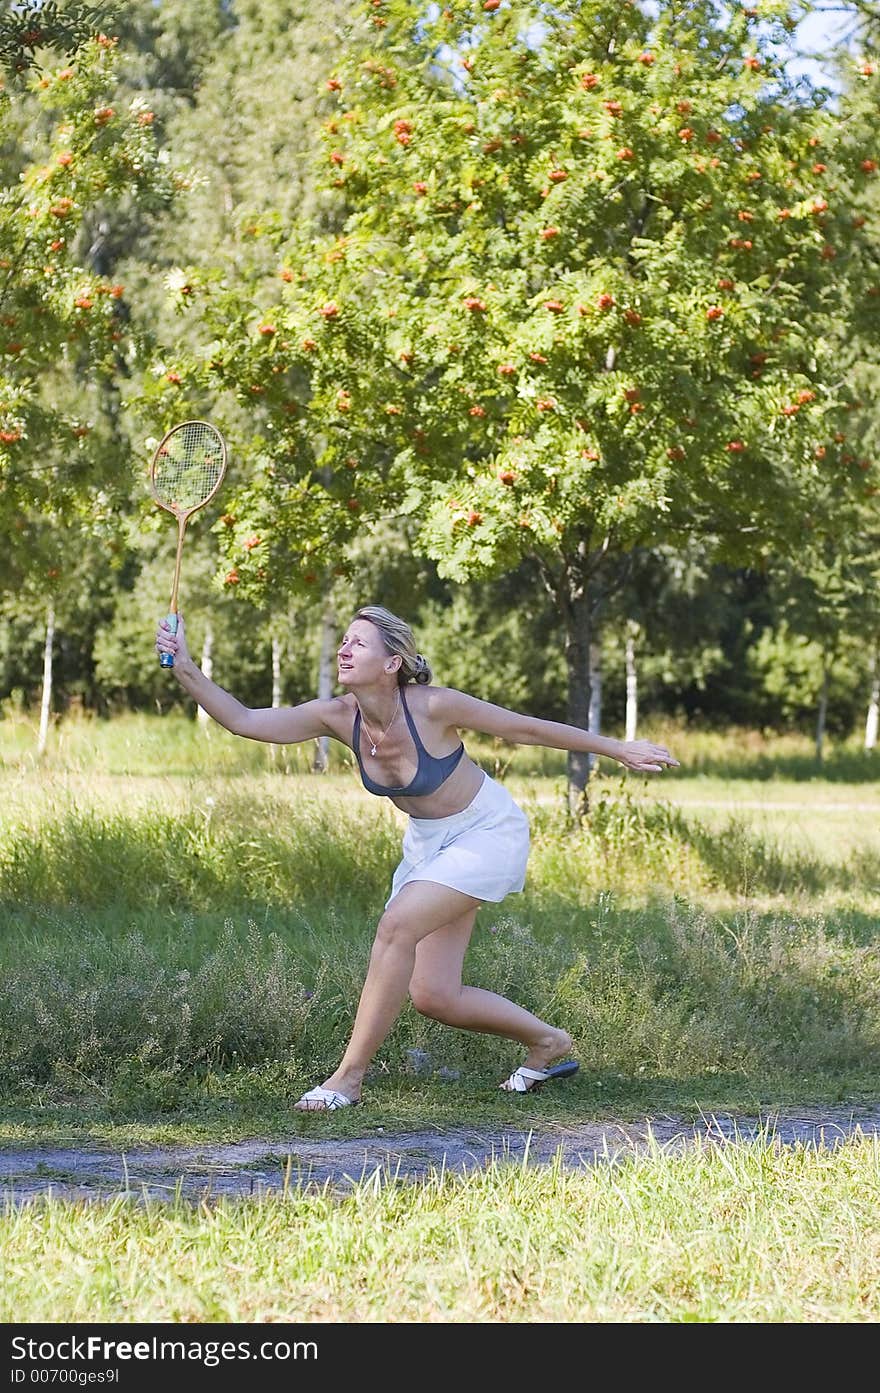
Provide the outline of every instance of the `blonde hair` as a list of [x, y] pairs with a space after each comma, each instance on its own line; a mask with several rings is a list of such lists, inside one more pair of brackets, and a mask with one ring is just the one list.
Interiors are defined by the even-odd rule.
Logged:
[[408, 624], [382, 606], [370, 605], [359, 609], [353, 618], [367, 620], [378, 629], [384, 645], [390, 655], [401, 657], [401, 665], [398, 671], [398, 684], [403, 685], [411, 681], [421, 684], [430, 683], [433, 674], [427, 660], [416, 651], [414, 637]]

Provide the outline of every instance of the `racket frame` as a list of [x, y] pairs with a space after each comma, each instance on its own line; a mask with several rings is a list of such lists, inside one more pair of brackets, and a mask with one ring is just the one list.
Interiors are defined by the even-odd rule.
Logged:
[[[179, 423], [167, 430], [154, 451], [150, 465], [149, 480], [150, 491], [156, 503], [176, 517], [178, 525], [178, 535], [175, 564], [168, 619], [176, 633], [179, 583], [185, 530], [191, 516], [209, 503], [216, 495], [224, 479], [228, 463], [228, 448], [225, 438], [217, 428], [209, 422], [194, 418]], [[197, 503], [187, 508], [181, 508], [164, 500], [157, 491], [156, 480], [157, 466], [162, 458], [168, 441], [175, 435], [192, 426], [203, 427], [215, 437], [221, 452], [221, 464], [216, 482], [208, 494]], [[162, 654], [159, 659], [162, 666], [173, 667], [173, 654]]]

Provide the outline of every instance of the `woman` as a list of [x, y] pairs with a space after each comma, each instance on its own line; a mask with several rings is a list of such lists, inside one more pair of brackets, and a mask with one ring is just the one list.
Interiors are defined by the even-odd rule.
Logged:
[[409, 818], [400, 861], [378, 926], [350, 1040], [336, 1071], [294, 1104], [301, 1111], [332, 1110], [358, 1103], [365, 1072], [409, 997], [419, 1012], [459, 1028], [505, 1036], [526, 1047], [526, 1059], [499, 1087], [517, 1093], [529, 1092], [551, 1079], [569, 1076], [579, 1068], [574, 1060], [550, 1067], [572, 1047], [570, 1034], [493, 992], [462, 984], [462, 965], [479, 907], [523, 889], [529, 846], [528, 820], [506, 790], [468, 758], [458, 733], [460, 727], [519, 743], [605, 755], [636, 772], [656, 772], [678, 763], [666, 748], [643, 741], [622, 742], [593, 735], [579, 728], [517, 713], [453, 689], [431, 685], [431, 669], [416, 649], [408, 624], [380, 606], [360, 608], [344, 635], [337, 653], [339, 696], [276, 709], [250, 709], [204, 676], [189, 655], [182, 617], [174, 635], [163, 619], [157, 632], [156, 651], [174, 654], [173, 672], [187, 693], [215, 720], [235, 734], [272, 743], [296, 743], [330, 735], [354, 751], [366, 790], [391, 799]]

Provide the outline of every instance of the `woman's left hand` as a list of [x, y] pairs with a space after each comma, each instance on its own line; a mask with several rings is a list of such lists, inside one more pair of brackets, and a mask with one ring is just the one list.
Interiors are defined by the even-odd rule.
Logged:
[[673, 757], [666, 747], [657, 745], [645, 740], [621, 742], [621, 751], [617, 758], [626, 768], [634, 772], [660, 772], [666, 767], [679, 767], [679, 761]]

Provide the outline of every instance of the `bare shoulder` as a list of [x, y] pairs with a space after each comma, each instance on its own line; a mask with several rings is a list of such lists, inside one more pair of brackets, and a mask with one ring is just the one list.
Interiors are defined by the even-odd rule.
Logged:
[[[476, 700], [467, 694], [453, 688], [431, 685], [426, 685], [407, 690], [407, 699], [410, 705], [423, 712], [430, 720], [451, 725], [455, 725], [464, 720], [471, 711], [471, 704]], [[414, 703], [410, 697], [411, 689], [416, 698]]]
[[432, 722], [450, 728], [469, 730], [497, 736], [514, 741], [524, 739], [526, 725], [531, 729], [534, 724], [533, 719], [454, 688], [444, 687], [428, 687], [423, 689], [426, 694], [426, 708]]
[[321, 702], [323, 718], [330, 731], [345, 743], [349, 743], [354, 715], [357, 708], [354, 696], [349, 693], [329, 698]]
[[422, 684], [408, 683], [405, 687], [406, 700], [410, 708], [435, 718], [445, 710], [448, 704], [448, 696], [452, 689], [429, 684]]

